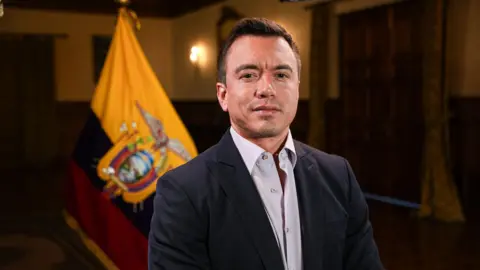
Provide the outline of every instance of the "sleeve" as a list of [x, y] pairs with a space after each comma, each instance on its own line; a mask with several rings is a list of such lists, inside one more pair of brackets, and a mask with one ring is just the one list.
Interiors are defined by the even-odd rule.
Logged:
[[206, 244], [207, 229], [199, 214], [195, 209], [191, 201], [176, 181], [170, 177], [164, 176], [158, 179], [156, 194], [154, 198], [154, 212], [152, 217], [148, 243], [148, 270], [206, 270], [210, 269], [209, 260]]
[[348, 205], [349, 218], [348, 222], [345, 248], [344, 261], [344, 270], [382, 270], [384, 269], [380, 259], [378, 249], [374, 240], [372, 227], [369, 218], [369, 212], [367, 204], [362, 191], [358, 183], [351, 167], [347, 160], [345, 160], [346, 170], [347, 170], [349, 187], [348, 196], [349, 200]]

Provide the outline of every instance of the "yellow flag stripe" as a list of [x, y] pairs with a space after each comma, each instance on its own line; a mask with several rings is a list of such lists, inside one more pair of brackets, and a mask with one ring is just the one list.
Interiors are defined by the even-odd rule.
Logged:
[[91, 107], [99, 119], [105, 132], [113, 143], [117, 142], [125, 131], [125, 127], [129, 130], [137, 129], [140, 134], [146, 135], [152, 132], [149, 126], [143, 118], [136, 105], [137, 103], [147, 112], [160, 121], [168, 137], [179, 141], [192, 157], [197, 155], [197, 150], [190, 135], [168, 97], [164, 89], [158, 80], [145, 55], [133, 31], [127, 11], [124, 9], [119, 12], [117, 26], [108, 55], [106, 59], [98, 85], [93, 97]]

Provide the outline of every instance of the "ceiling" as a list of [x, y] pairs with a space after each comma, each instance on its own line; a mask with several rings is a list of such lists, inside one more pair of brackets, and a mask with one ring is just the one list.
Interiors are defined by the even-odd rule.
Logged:
[[[53, 10], [77, 12], [107, 14], [115, 14], [119, 5], [115, 0], [4, 0], [0, 0], [6, 8], [11, 7], [33, 9]], [[131, 0], [129, 7], [136, 12], [139, 17], [157, 17], [172, 18], [180, 16], [187, 13], [192, 12], [207, 6], [217, 3], [223, 2], [225, 0]]]

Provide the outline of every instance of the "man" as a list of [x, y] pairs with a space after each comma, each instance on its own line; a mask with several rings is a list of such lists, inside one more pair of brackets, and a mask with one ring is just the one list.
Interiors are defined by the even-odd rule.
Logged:
[[234, 27], [219, 58], [218, 69], [217, 97], [222, 109], [230, 114], [231, 126], [219, 143], [186, 164], [168, 172], [158, 180], [149, 240], [149, 268], [173, 270], [207, 269], [222, 270], [278, 270], [282, 269], [295, 270], [381, 270], [382, 266], [373, 236], [366, 203], [351, 168], [345, 159], [319, 151], [292, 139], [289, 127], [296, 113], [299, 95], [299, 81], [301, 64], [298, 49], [290, 35], [277, 23], [264, 19], [243, 19]]

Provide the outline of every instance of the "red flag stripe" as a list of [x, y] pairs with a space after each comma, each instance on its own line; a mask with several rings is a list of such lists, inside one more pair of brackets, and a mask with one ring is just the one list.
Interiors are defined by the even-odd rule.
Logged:
[[144, 235], [129, 221], [118, 207], [117, 207], [98, 190], [92, 185], [91, 181], [80, 167], [72, 160], [69, 165], [69, 178], [67, 192], [68, 199], [66, 207], [68, 212], [78, 223], [88, 238], [94, 242], [118, 268], [122, 270], [139, 269], [147, 269], [148, 247], [148, 241]]

